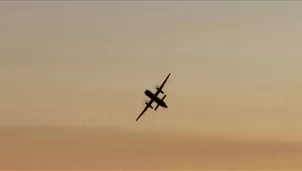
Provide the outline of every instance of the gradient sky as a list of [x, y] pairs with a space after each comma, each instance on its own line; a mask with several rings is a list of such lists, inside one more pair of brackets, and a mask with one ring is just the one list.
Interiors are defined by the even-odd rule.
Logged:
[[[198, 1], [187, 2], [177, 1], [171, 2], [148, 1], [140, 2], [136, 1], [118, 2], [97, 1], [85, 2], [76, 1], [70, 2], [28, 2], [0, 2], [0, 92], [0, 126], [22, 126], [26, 125], [37, 126], [49, 125], [58, 126], [87, 126], [116, 127], [128, 130], [149, 130], [180, 132], [200, 135], [223, 136], [241, 139], [290, 141], [295, 142], [302, 142], [302, 106], [302, 57], [301, 45], [302, 41], [302, 2], [269, 1], [265, 2], [231, 1], [218, 1], [214, 2]], [[154, 91], [155, 86], [161, 83], [170, 71], [172, 74], [164, 89], [169, 110], [147, 111], [138, 123], [134, 121], [143, 108], [146, 98], [143, 93], [146, 88]]]
[[[46, 1], [8, 2], [2, 1], [0, 5], [0, 149], [0, 169], [95, 169], [145, 168], [249, 169], [301, 169], [302, 133], [302, 106], [302, 57], [301, 45], [302, 41], [302, 2], [269, 1], [265, 2], [231, 1], [218, 1], [214, 2], [198, 1], [187, 2], [183, 1], [152, 2], [124, 1], [120, 2], [98, 1], [83, 2], [79, 1], [54, 2]], [[155, 86], [161, 83], [170, 71], [172, 74], [164, 89], [167, 94], [168, 109], [148, 110], [138, 123], [134, 121], [144, 107], [145, 89], [155, 90]], [[40, 126], [53, 126], [48, 129]], [[32, 128], [20, 126], [39, 126]]]

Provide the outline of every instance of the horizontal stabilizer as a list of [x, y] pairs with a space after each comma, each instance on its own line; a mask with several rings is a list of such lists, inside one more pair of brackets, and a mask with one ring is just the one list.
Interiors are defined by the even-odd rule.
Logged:
[[157, 104], [156, 108], [154, 110], [156, 111], [159, 106], [159, 104]]
[[[161, 100], [163, 101], [165, 99], [166, 95], [165, 94]], [[157, 104], [156, 108], [154, 110], [156, 111], [159, 106], [159, 104]]]

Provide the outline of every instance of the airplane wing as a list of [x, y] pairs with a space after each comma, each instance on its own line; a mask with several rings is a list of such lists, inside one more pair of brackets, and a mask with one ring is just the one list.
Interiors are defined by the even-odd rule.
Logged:
[[146, 106], [141, 113], [137, 118], [136, 121], [140, 120], [139, 119], [150, 106], [152, 109], [151, 103], [152, 105], [153, 100], [150, 100], [147, 104], [146, 102]]
[[160, 92], [163, 92], [162, 89], [167, 81], [171, 73], [170, 72], [164, 81], [159, 88], [158, 86], [157, 88], [157, 92], [155, 94], [156, 97]]

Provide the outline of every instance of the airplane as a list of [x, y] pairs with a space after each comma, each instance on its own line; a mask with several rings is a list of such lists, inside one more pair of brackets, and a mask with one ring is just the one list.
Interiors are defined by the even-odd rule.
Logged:
[[171, 73], [170, 72], [164, 81], [161, 85], [160, 87], [156, 87], [157, 90], [155, 94], [154, 94], [150, 91], [149, 90], [145, 90], [145, 95], [149, 97], [150, 99], [150, 101], [145, 103], [146, 105], [146, 106], [141, 113], [137, 118], [136, 121], [140, 120], [139, 119], [149, 107], [153, 109], [152, 104], [153, 102], [157, 103], [157, 105], [154, 110], [156, 111], [159, 106], [163, 107], [164, 108], [168, 108], [168, 107], [164, 101], [164, 100], [166, 96], [165, 94], [161, 100], [158, 96], [160, 93], [164, 94], [164, 92], [162, 90], [169, 77]]

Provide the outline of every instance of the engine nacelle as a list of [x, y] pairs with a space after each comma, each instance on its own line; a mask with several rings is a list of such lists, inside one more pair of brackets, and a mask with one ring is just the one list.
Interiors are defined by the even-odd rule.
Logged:
[[161, 90], [159, 88], [160, 87], [156, 87], [156, 88], [158, 92], [160, 90], [160, 94], [161, 93], [163, 94], [165, 93]]
[[145, 102], [146, 105], [153, 109], [152, 105], [148, 105], [150, 104], [147, 102]]

